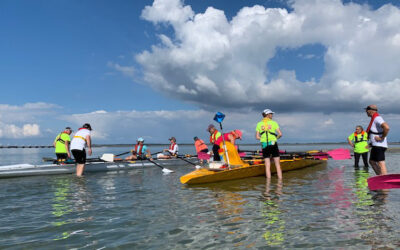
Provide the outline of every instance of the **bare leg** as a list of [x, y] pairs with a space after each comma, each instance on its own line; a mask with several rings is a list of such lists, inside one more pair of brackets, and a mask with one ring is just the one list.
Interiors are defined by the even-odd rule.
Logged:
[[85, 164], [77, 164], [76, 171], [76, 175], [79, 177], [81, 177], [83, 173]]
[[385, 161], [380, 161], [379, 163], [378, 161], [379, 168], [380, 166], [381, 175], [386, 175], [387, 173], [387, 171]]
[[282, 180], [282, 172], [280, 164], [280, 157], [274, 157], [274, 159], [273, 157], [277, 173], [278, 179], [278, 180]]
[[282, 195], [283, 182], [282, 179], [278, 179], [276, 193], [278, 196]]
[[137, 158], [137, 156], [136, 155], [132, 155], [127, 157], [126, 156], [125, 160], [129, 161], [133, 160], [136, 160]]
[[263, 160], [265, 160], [266, 176], [267, 179], [271, 179], [271, 172], [270, 167], [271, 163], [270, 162], [270, 158], [266, 158]]
[[271, 178], [266, 178], [266, 185], [265, 194], [264, 192], [265, 197], [270, 198], [270, 190]]
[[[376, 174], [377, 175], [381, 175], [381, 169], [378, 163], [378, 162], [370, 160], [370, 164]], [[385, 170], [386, 172], [386, 168], [385, 166]]]

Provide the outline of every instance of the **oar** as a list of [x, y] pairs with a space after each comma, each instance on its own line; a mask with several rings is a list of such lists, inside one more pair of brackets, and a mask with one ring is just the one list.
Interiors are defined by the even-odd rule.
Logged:
[[152, 160], [148, 159], [145, 159], [148, 161], [161, 168], [164, 173], [170, 173], [175, 172], [162, 166]]
[[221, 112], [217, 112], [214, 117], [214, 121], [218, 122], [220, 126], [221, 130], [221, 133], [223, 144], [226, 160], [229, 168], [230, 168], [229, 156], [228, 155], [225, 141], [224, 136], [222, 124], [223, 119], [224, 121], [225, 116], [226, 115]]
[[390, 189], [395, 188], [400, 188], [400, 174], [390, 174], [386, 175], [382, 175], [371, 177], [367, 179], [369, 189], [372, 190]]
[[179, 156], [176, 157], [190, 164], [195, 166], [197, 170], [198, 169], [202, 167], [185, 159]]

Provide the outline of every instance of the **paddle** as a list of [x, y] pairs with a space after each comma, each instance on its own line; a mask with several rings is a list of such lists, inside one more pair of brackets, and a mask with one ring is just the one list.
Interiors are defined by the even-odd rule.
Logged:
[[162, 166], [152, 160], [148, 159], [145, 159], [148, 161], [161, 168], [164, 173], [170, 173], [175, 172]]
[[221, 130], [221, 134], [223, 142], [224, 151], [228, 166], [230, 169], [229, 159], [226, 147], [224, 136], [222, 124], [223, 119], [224, 121], [225, 115], [221, 112], [217, 112], [214, 117], [214, 121], [218, 122], [220, 126]]
[[178, 158], [190, 164], [195, 166], [196, 169], [198, 169], [202, 167], [185, 159], [177, 155], [177, 159]]
[[400, 188], [400, 174], [390, 174], [386, 175], [382, 175], [371, 177], [367, 179], [369, 189], [372, 190], [390, 189], [395, 188]]

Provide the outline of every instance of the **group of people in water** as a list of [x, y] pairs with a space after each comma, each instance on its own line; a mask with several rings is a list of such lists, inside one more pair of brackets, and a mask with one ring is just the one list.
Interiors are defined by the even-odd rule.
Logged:
[[[367, 161], [369, 149], [371, 149], [369, 162], [377, 175], [382, 175], [387, 174], [385, 162], [385, 152], [387, 148], [387, 137], [389, 130], [389, 126], [378, 113], [378, 109], [376, 105], [369, 105], [365, 110], [367, 114], [371, 119], [366, 132], [361, 125], [357, 125], [355, 132], [348, 137], [348, 142], [354, 149], [355, 167], [358, 168], [360, 158], [363, 158], [364, 166], [368, 170], [368, 163]], [[91, 134], [92, 128], [90, 124], [85, 123], [74, 135], [71, 141], [70, 135], [73, 131], [70, 127], [66, 127], [64, 131], [57, 135], [54, 141], [55, 153], [59, 162], [65, 161], [71, 158], [71, 152], [77, 165], [76, 176], [82, 176], [86, 160], [86, 147], [88, 150], [88, 156], [92, 154]], [[282, 172], [280, 164], [280, 154], [277, 140], [283, 136], [278, 123], [272, 119], [275, 112], [269, 109], [265, 109], [262, 113], [262, 120], [257, 123], [255, 136], [260, 142], [266, 170], [266, 175], [267, 179], [271, 179], [271, 158], [275, 164], [278, 180], [282, 180]], [[223, 143], [228, 142], [235, 146], [235, 141], [242, 138], [242, 131], [237, 129], [223, 134], [211, 123], [207, 129], [210, 135], [210, 142], [212, 149], [210, 152], [205, 142], [197, 137], [194, 137], [195, 148], [201, 162], [208, 157], [200, 157], [201, 155], [212, 156], [214, 161], [223, 161], [224, 157], [224, 152]], [[148, 159], [153, 160], [152, 155], [149, 149], [144, 143], [144, 139], [139, 137], [136, 144], [132, 150], [132, 154], [124, 159], [128, 161]], [[175, 137], [169, 138], [170, 144], [168, 148], [157, 154], [157, 159], [170, 159], [178, 156], [179, 148]]]

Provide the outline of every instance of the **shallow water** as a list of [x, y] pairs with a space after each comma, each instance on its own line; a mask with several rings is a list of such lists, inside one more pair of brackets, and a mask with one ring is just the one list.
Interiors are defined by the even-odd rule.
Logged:
[[[281, 186], [274, 177], [269, 185], [263, 176], [233, 181], [190, 187], [179, 184], [179, 177], [192, 170], [192, 166], [167, 166], [176, 173], [165, 175], [156, 167], [126, 171], [87, 174], [84, 178], [77, 178], [71, 175], [48, 176], [0, 179], [0, 248], [38, 248], [43, 249], [66, 248], [89, 249], [107, 248], [148, 249], [217, 249], [248, 248], [257, 249], [280, 248], [338, 248], [366, 249], [383, 247], [390, 248], [400, 248], [399, 218], [400, 210], [400, 189], [392, 189], [386, 193], [369, 191], [365, 180], [374, 173], [354, 170], [352, 160], [338, 161], [329, 160], [327, 165], [284, 173], [284, 180]], [[51, 156], [52, 149], [2, 149], [0, 153], [0, 165], [20, 163], [39, 163], [43, 156]], [[389, 173], [400, 173], [400, 154], [388, 152], [387, 159]], [[290, 151], [336, 148], [342, 145], [297, 145], [281, 147]], [[125, 152], [127, 148], [95, 148], [95, 154]], [[181, 146], [182, 153], [192, 153], [193, 147]]]

